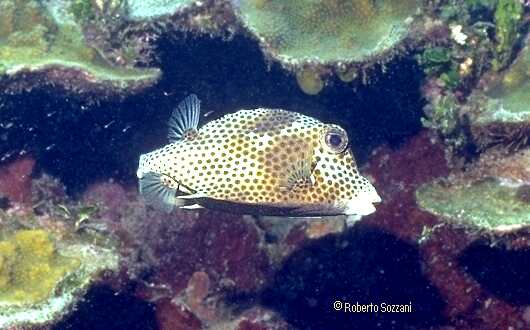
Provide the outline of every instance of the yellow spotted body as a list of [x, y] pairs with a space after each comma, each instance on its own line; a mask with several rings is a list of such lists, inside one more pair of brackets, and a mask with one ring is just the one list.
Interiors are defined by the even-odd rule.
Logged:
[[[211, 122], [179, 140], [143, 156], [140, 164], [139, 177], [145, 172], [161, 173], [161, 184], [178, 191], [177, 195], [191, 195], [190, 202], [214, 207], [227, 203], [226, 209], [237, 212], [240, 205], [242, 212], [264, 214], [311, 215], [346, 214], [365, 214], [373, 212], [373, 203], [380, 200], [371, 184], [358, 171], [350, 149], [346, 148], [338, 152], [327, 147], [325, 138], [329, 132], [340, 133], [347, 140], [347, 135], [340, 127], [323, 123], [306, 115], [277, 109], [239, 110]], [[250, 212], [249, 206], [256, 207]]]

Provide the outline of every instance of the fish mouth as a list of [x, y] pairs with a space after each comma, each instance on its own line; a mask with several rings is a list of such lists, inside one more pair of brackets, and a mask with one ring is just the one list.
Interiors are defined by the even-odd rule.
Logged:
[[382, 201], [381, 197], [377, 193], [374, 188], [363, 193], [359, 196], [346, 202], [346, 206], [343, 214], [350, 215], [358, 215], [363, 216], [368, 215], [374, 213], [376, 209], [375, 205], [381, 203]]

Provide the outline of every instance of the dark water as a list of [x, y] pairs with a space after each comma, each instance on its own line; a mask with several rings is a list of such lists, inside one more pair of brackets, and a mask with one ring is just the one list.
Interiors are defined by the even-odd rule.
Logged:
[[10, 129], [0, 129], [0, 135], [7, 143], [0, 144], [0, 154], [16, 155], [21, 149], [36, 155], [39, 165], [47, 172], [60, 178], [71, 192], [77, 192], [96, 179], [113, 177], [126, 182], [133, 182], [139, 155], [166, 143], [167, 120], [175, 105], [191, 92], [197, 94], [201, 100], [203, 112], [214, 111], [210, 119], [242, 108], [277, 107], [310, 115], [325, 121], [339, 124], [348, 131], [356, 157], [362, 162], [374, 147], [383, 144], [397, 145], [407, 137], [416, 134], [421, 128], [420, 119], [424, 103], [419, 92], [421, 77], [420, 70], [412, 59], [400, 58], [388, 64], [384, 75], [378, 67], [371, 72], [372, 81], [369, 85], [341, 83], [338, 79], [317, 96], [309, 96], [300, 91], [294, 78], [276, 64], [268, 65], [256, 44], [242, 37], [226, 42], [220, 39], [179, 37], [161, 40], [159, 47], [163, 79], [155, 86], [138, 95], [131, 96], [122, 101], [110, 100], [92, 104], [71, 95], [66, 96], [54, 89], [37, 90], [11, 96], [4, 95], [0, 100], [2, 122], [12, 122]]

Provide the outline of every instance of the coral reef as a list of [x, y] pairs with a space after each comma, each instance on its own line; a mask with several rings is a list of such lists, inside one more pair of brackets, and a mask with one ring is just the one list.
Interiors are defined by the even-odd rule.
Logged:
[[1, 168], [0, 169], [0, 197], [7, 198], [10, 202], [23, 203], [27, 203], [31, 201], [31, 175], [35, 164], [35, 160], [28, 156], [12, 161]]
[[79, 261], [75, 258], [67, 258], [56, 254], [55, 248], [48, 234], [42, 230], [20, 230], [0, 243], [1, 268], [0, 287], [2, 294], [0, 298], [4, 305], [15, 304], [28, 305], [41, 301], [48, 297], [60, 281], [64, 278], [66, 273], [74, 271], [79, 265]]
[[52, 233], [42, 229], [36, 229], [26, 230], [22, 229], [9, 233], [2, 229], [3, 239], [0, 244], [0, 327], [45, 324], [59, 318], [69, 311], [100, 271], [109, 269], [114, 271], [117, 267], [117, 257], [113, 251], [86, 243], [62, 240], [56, 241]]
[[403, 39], [408, 29], [407, 19], [416, 13], [418, 6], [417, 1], [380, 1], [376, 3], [372, 1], [358, 1], [354, 2], [342, 1], [313, 2], [309, 5], [302, 1], [259, 1], [246, 0], [237, 2], [239, 14], [245, 25], [260, 41], [266, 53], [279, 60], [287, 66], [297, 66], [314, 61], [322, 64], [333, 63], [341, 63], [362, 62], [388, 51]]
[[421, 207], [436, 215], [488, 230], [506, 230], [530, 225], [530, 206], [521, 194], [528, 188], [524, 186], [513, 186], [492, 178], [492, 179], [475, 182], [461, 182], [448, 184], [434, 183], [420, 188], [417, 192], [418, 201]]
[[197, 5], [200, 1], [194, 0], [176, 0], [170, 1], [166, 0], [160, 1], [162, 0], [129, 0], [127, 3], [127, 13], [128, 17], [134, 20], [151, 20], [165, 16], [173, 15], [181, 11], [190, 9], [193, 5]]
[[461, 115], [469, 118], [472, 134], [479, 148], [484, 149], [494, 146], [502, 146], [514, 150], [527, 146], [530, 141], [530, 111], [527, 106], [530, 100], [528, 96], [530, 91], [530, 77], [529, 73], [530, 63], [530, 51], [527, 44], [512, 65], [501, 76], [485, 77], [491, 80], [486, 82], [484, 90], [477, 90], [470, 98], [467, 104], [463, 107]]
[[3, 89], [16, 90], [33, 87], [37, 84], [45, 83], [53, 85], [58, 84], [69, 90], [80, 92], [91, 90], [104, 94], [114, 91], [118, 92], [133, 91], [151, 84], [158, 78], [160, 72], [156, 69], [145, 69], [116, 65], [107, 60], [100, 50], [91, 46], [87, 43], [81, 27], [69, 11], [68, 2], [60, 1], [43, 2], [35, 0], [5, 0], [0, 5], [0, 19], [2, 23], [0, 29], [0, 85]]
[[325, 66], [333, 67], [344, 80], [353, 80], [355, 70], [351, 68], [352, 64], [373, 63], [396, 51], [397, 47], [410, 32], [412, 18], [420, 8], [420, 3], [414, 0], [396, 1], [371, 1], [365, 0], [352, 2], [340, 0], [307, 2], [301, 1], [265, 1], [243, 0], [234, 2], [238, 16], [250, 33], [258, 39], [265, 54], [281, 63], [284, 67], [296, 71], [299, 84], [303, 91], [312, 95], [318, 93], [323, 84], [318, 76], [326, 74]]
[[513, 150], [528, 144], [528, 117], [525, 105], [528, 59], [528, 47], [519, 47], [524, 41], [526, 25], [525, 5], [521, 1], [511, 0], [493, 2], [487, 1], [461, 1], [457, 7], [446, 6], [442, 4], [436, 17], [437, 27], [431, 34], [431, 39], [418, 58], [428, 77], [422, 90], [429, 102], [425, 108], [424, 126], [437, 130], [444, 138], [448, 146], [447, 151], [453, 156], [469, 158], [471, 150], [476, 149], [480, 151], [500, 144]]
[[[518, 306], [504, 300], [484, 287], [474, 274], [468, 272], [470, 245], [477, 237], [477, 230], [471, 231], [465, 227], [455, 225], [428, 212], [422, 211], [415, 199], [415, 191], [433, 180], [448, 176], [450, 171], [449, 163], [445, 158], [445, 145], [431, 132], [424, 131], [396, 150], [380, 148], [374, 152], [365, 171], [373, 177], [374, 184], [382, 196], [383, 202], [376, 213], [363, 220], [364, 224], [379, 228], [417, 246], [421, 255], [423, 272], [431, 284], [436, 287], [444, 302], [443, 314], [446, 325], [435, 326], [430, 329], [444, 329], [448, 327], [459, 330], [473, 329], [526, 328], [529, 323], [523, 320], [525, 313], [525, 306]], [[495, 176], [509, 178], [515, 183], [528, 179], [528, 165], [520, 154], [507, 157], [506, 153], [498, 150], [490, 150], [464, 174], [474, 179]], [[522, 255], [527, 254], [529, 238], [522, 232], [515, 233], [502, 245], [506, 248], [517, 249]], [[488, 252], [472, 257], [482, 268], [503, 267], [503, 264], [493, 266], [487, 256]], [[510, 292], [528, 289], [527, 284], [522, 284], [515, 290], [503, 290]], [[499, 282], [499, 277], [491, 277], [491, 281]], [[445, 193], [444, 199], [452, 197]], [[500, 243], [498, 236], [494, 244]], [[501, 255], [506, 255], [507, 251], [501, 251]], [[520, 258], [512, 264], [519, 264]]]
[[146, 1], [138, 0], [130, 0], [126, 2], [124, 14], [127, 18], [128, 23], [135, 29], [151, 31], [150, 30], [154, 31], [158, 34], [166, 32], [182, 31], [200, 35], [219, 36], [230, 38], [241, 28], [236, 21], [234, 10], [229, 0], [210, 0], [206, 1], [188, 0], [150, 0]]
[[530, 184], [530, 150], [522, 150], [509, 156], [504, 152], [495, 150], [483, 154], [479, 160], [472, 164], [463, 172], [455, 172], [448, 178], [441, 181], [427, 184], [419, 188], [416, 193], [416, 198], [420, 206], [431, 213], [462, 225], [487, 232], [496, 231], [504, 232], [530, 226], [530, 206], [527, 196]]
[[522, 23], [523, 15], [523, 4], [521, 1], [505, 0], [499, 0], [496, 5], [495, 14], [494, 13], [496, 31], [495, 32], [497, 43], [496, 49], [498, 54], [498, 65], [502, 66], [506, 64], [509, 60], [513, 50], [513, 47], [518, 37]]
[[[122, 317], [111, 304], [121, 304], [120, 313], [134, 313], [141, 329], [229, 329], [242, 330], [331, 328], [336, 329], [425, 328], [434, 329], [524, 329], [530, 326], [528, 270], [530, 239], [530, 118], [528, 110], [530, 47], [528, 32], [530, 2], [517, 0], [386, 1], [168, 0], [0, 0], [0, 87], [9, 93], [42, 84], [61, 85], [70, 91], [127, 94], [153, 83], [161, 72], [147, 68], [153, 59], [160, 60], [165, 76], [156, 89], [129, 99], [106, 100], [87, 111], [70, 111], [88, 108], [83, 98], [65, 97], [47, 89], [2, 96], [0, 107], [1, 162], [11, 161], [0, 166], [0, 328], [50, 327], [81, 328], [95, 315], [105, 314], [104, 320]], [[262, 106], [284, 108], [309, 114], [346, 126], [356, 153], [368, 159], [363, 169], [384, 199], [377, 212], [348, 227], [343, 216], [323, 220], [244, 216], [201, 210], [160, 213], [146, 206], [138, 195], [134, 175], [138, 154], [161, 142], [165, 135], [164, 123], [177, 98], [191, 92], [203, 95], [208, 116], [216, 117], [234, 109]], [[412, 303], [415, 309], [411, 314], [336, 313], [330, 304], [337, 298], [372, 302]], [[366, 85], [367, 69], [381, 62], [381, 74]], [[387, 61], [410, 46], [416, 48], [406, 61]], [[416, 82], [423, 78], [424, 116], [420, 130], [421, 101]], [[81, 304], [82, 311], [63, 317]]]

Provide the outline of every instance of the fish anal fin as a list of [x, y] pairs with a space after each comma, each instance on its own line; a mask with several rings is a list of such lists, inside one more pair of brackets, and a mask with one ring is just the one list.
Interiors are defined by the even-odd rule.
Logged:
[[195, 94], [191, 94], [184, 99], [173, 112], [168, 122], [169, 129], [168, 136], [169, 141], [172, 143], [185, 139], [192, 139], [196, 137], [198, 132], [198, 127], [200, 115], [200, 101]]

